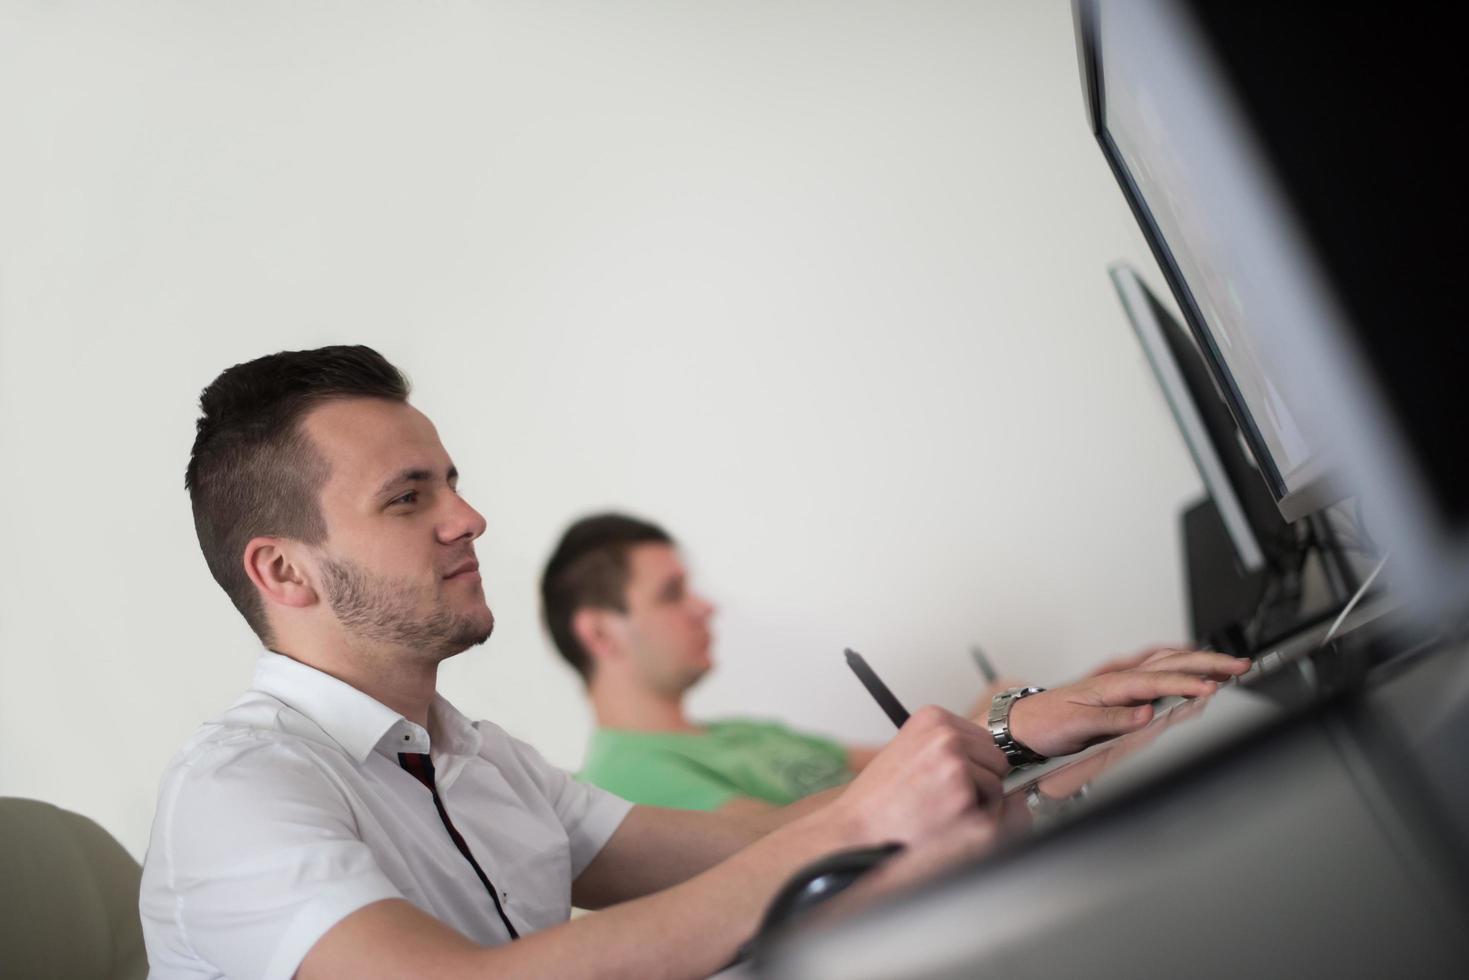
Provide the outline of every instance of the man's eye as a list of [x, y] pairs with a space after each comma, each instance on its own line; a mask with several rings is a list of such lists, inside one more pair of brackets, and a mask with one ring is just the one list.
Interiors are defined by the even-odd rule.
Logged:
[[404, 504], [410, 505], [417, 502], [418, 496], [418, 491], [410, 491], [389, 502], [390, 506]]

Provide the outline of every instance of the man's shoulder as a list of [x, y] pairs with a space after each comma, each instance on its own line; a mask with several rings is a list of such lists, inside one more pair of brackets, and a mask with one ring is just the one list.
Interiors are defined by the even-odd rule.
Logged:
[[[289, 706], [252, 691], [215, 719], [200, 726], [171, 759], [160, 780], [145, 875], [151, 881], [176, 861], [217, 859], [242, 834], [260, 834], [265, 826], [300, 820], [304, 808], [331, 814], [334, 820], [351, 809], [343, 778], [353, 764], [343, 750], [321, 734], [302, 733]], [[201, 832], [201, 828], [234, 828], [231, 833]]]
[[639, 770], [646, 766], [664, 764], [681, 764], [704, 755], [704, 749], [712, 740], [707, 733], [684, 733], [654, 732], [626, 729], [597, 728], [590, 739], [578, 778], [599, 785], [616, 774]]
[[799, 746], [826, 752], [846, 752], [839, 742], [825, 736], [795, 729], [778, 720], [757, 718], [734, 718], [712, 722], [706, 726], [710, 733], [719, 736], [720, 741], [734, 743], [745, 743], [769, 747], [779, 745], [791, 747]]
[[245, 693], [220, 715], [197, 728], [173, 757], [165, 770], [164, 783], [216, 771], [224, 767], [256, 764], [278, 767], [283, 760], [294, 758], [304, 761], [341, 753], [341, 749], [316, 725], [294, 708], [270, 694], [253, 690]]
[[783, 723], [774, 719], [755, 717], [736, 717], [713, 720], [704, 727], [712, 734], [719, 735], [797, 735], [801, 734]]
[[712, 810], [739, 792], [723, 770], [730, 754], [718, 748], [718, 740], [705, 733], [696, 734], [599, 729], [594, 735], [577, 778], [637, 804], [683, 809]]
[[734, 717], [715, 720], [702, 724], [699, 731], [649, 731], [613, 728], [597, 728], [592, 735], [588, 751], [590, 756], [631, 753], [674, 756], [700, 755], [742, 742], [781, 737], [804, 737], [778, 721], [749, 717]]

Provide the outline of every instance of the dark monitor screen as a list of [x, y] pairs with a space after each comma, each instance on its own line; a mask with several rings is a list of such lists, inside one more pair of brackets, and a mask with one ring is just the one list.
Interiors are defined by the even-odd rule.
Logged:
[[1459, 122], [1469, 89], [1469, 67], [1461, 52], [1467, 14], [1453, 4], [1243, 4], [1226, 0], [1073, 0], [1083, 87], [1091, 126], [1283, 517], [1294, 521], [1351, 494], [1362, 525], [1391, 560], [1385, 572], [1397, 595], [1431, 620], [1457, 622], [1469, 607], [1469, 457], [1460, 446], [1469, 423], [1463, 378], [1469, 354], [1465, 178], [1469, 162]]
[[1090, 6], [1092, 102], [1099, 139], [1144, 229], [1224, 397], [1283, 515], [1292, 520], [1335, 500], [1323, 479], [1329, 459], [1308, 433], [1304, 396], [1290, 377], [1275, 369], [1257, 342], [1273, 318], [1289, 315], [1293, 299], [1282, 295], [1268, 240], [1274, 223], [1257, 219], [1281, 210], [1271, 185], [1254, 177], [1261, 171], [1241, 122], [1213, 77], [1198, 67], [1198, 53], [1177, 42], [1180, 31], [1167, 4], [1100, 3]]
[[1447, 524], [1469, 522], [1469, 456], [1457, 450], [1469, 420], [1462, 392], [1464, 368], [1469, 359], [1469, 293], [1463, 286], [1469, 247], [1464, 236], [1469, 158], [1461, 120], [1469, 87], [1469, 65], [1462, 48], [1469, 15], [1460, 4], [1407, 3], [1263, 4], [1194, 0], [1187, 4], [1271, 170], [1345, 315], [1336, 324], [1361, 359], [1397, 441], [1410, 451], [1430, 501]]

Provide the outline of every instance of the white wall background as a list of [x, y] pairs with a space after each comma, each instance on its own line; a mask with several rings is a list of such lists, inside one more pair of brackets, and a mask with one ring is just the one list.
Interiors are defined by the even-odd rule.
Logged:
[[589, 726], [576, 683], [539, 632], [534, 585], [542, 559], [569, 518], [611, 505], [654, 516], [683, 538], [699, 583], [719, 604], [719, 669], [696, 694], [698, 713], [757, 712], [851, 739], [882, 740], [889, 725], [840, 663], [843, 644], [863, 649], [904, 700], [964, 707], [979, 687], [965, 647], [981, 640], [1006, 669], [1048, 683], [1145, 641], [1184, 637], [1175, 511], [1198, 486], [1112, 293], [1103, 267], [1122, 256], [1160, 280], [1085, 123], [1065, 2], [647, 2], [9, 3], [0, 16], [0, 793], [40, 797], [94, 816], [141, 856], [162, 766], [188, 733], [245, 687], [256, 647], [199, 558], [181, 482], [200, 389], [224, 366], [271, 351], [337, 342], [369, 342], [408, 370], [490, 527], [480, 549], [499, 626], [491, 643], [446, 667], [442, 688], [469, 713], [492, 718], [574, 767]]

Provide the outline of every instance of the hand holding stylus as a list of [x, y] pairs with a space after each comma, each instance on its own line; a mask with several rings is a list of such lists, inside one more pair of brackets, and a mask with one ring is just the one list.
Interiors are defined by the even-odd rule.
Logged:
[[936, 828], [978, 803], [985, 807], [1002, 797], [1001, 775], [1008, 769], [1008, 763], [995, 745], [990, 733], [979, 725], [936, 706], [925, 706], [911, 716], [860, 655], [847, 649], [846, 661], [869, 692], [900, 731], [861, 773], [850, 788], [857, 791], [869, 776], [880, 783], [898, 783], [905, 787], [899, 795], [911, 798], [906, 801], [886, 801], [885, 806], [910, 811], [907, 820], [919, 816], [913, 806], [924, 805], [934, 808], [926, 817]]
[[856, 821], [866, 839], [912, 844], [944, 829], [956, 820], [974, 812], [977, 803], [985, 808], [998, 803], [1002, 795], [1001, 775], [1009, 766], [984, 729], [943, 709], [932, 705], [920, 708], [831, 805], [842, 807], [850, 819]]

